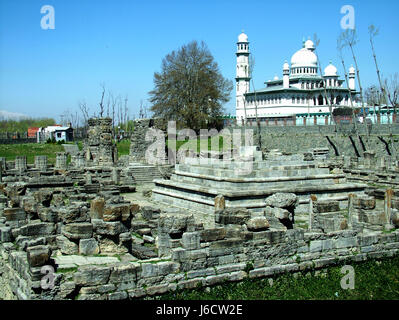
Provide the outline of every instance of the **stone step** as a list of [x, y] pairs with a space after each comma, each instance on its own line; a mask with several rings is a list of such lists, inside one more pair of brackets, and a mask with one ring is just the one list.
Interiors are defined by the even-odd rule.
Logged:
[[[273, 167], [261, 169], [256, 169], [250, 166], [247, 167], [249, 173], [244, 176], [247, 177], [268, 177], [291, 176], [301, 176], [323, 174], [328, 174], [330, 169], [326, 168], [316, 168], [307, 166], [277, 167]], [[213, 168], [197, 166], [176, 165], [176, 172], [186, 172], [198, 174], [208, 175], [222, 177], [237, 177], [238, 173], [237, 168], [233, 169]]]

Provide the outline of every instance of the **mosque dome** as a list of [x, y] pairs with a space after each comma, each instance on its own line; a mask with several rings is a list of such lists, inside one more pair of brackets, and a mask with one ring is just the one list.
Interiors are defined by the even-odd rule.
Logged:
[[238, 42], [248, 42], [248, 37], [243, 31], [238, 37]]
[[311, 41], [310, 39], [306, 41], [304, 45], [305, 48], [312, 51], [315, 50], [314, 44], [313, 41]]
[[337, 69], [330, 61], [330, 63], [324, 70], [324, 76], [337, 76]]
[[283, 70], [289, 70], [289, 65], [286, 60], [283, 66]]
[[305, 42], [305, 47], [299, 50], [292, 56], [291, 61], [291, 68], [302, 67], [317, 67], [317, 57], [314, 52], [310, 49], [306, 48], [306, 44]]

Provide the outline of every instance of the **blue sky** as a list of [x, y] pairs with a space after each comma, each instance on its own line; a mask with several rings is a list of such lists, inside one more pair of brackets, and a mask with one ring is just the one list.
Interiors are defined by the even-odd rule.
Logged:
[[[255, 59], [254, 81], [256, 89], [262, 88], [265, 81], [277, 75], [281, 77], [283, 63], [302, 47], [302, 39], [317, 34], [321, 41], [318, 52], [323, 69], [332, 59], [343, 79], [343, 73], [336, 49], [336, 40], [340, 32], [341, 7], [348, 4], [354, 6], [356, 27], [360, 41], [356, 49], [363, 88], [378, 83], [368, 38], [368, 25], [372, 23], [381, 29], [375, 43], [381, 71], [385, 76], [398, 72], [399, 43], [397, 33], [399, 29], [399, 2], [395, 0], [366, 1], [321, 1], [213, 0], [149, 0], [145, 1], [103, 0], [0, 0], [0, 110], [23, 113], [33, 117], [58, 117], [66, 110], [78, 110], [78, 101], [85, 100], [92, 111], [98, 108], [102, 83], [116, 95], [128, 96], [128, 104], [131, 117], [138, 114], [140, 99], [149, 106], [147, 93], [153, 89], [153, 73], [160, 70], [162, 60], [168, 53], [193, 40], [203, 40], [208, 46], [225, 77], [235, 81], [235, 53], [237, 37], [242, 29], [248, 34], [251, 52]], [[40, 26], [42, 15], [39, 11], [43, 5], [52, 5], [55, 10], [55, 30], [43, 30]], [[234, 89], [231, 101], [225, 105], [226, 112], [234, 114]], [[345, 58], [348, 67], [353, 61], [347, 51]]]

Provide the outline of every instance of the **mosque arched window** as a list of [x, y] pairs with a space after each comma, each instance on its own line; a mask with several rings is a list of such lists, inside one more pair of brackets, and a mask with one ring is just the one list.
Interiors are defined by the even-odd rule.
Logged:
[[324, 100], [321, 94], [320, 96], [319, 94], [318, 99], [318, 105], [323, 105], [323, 100]]

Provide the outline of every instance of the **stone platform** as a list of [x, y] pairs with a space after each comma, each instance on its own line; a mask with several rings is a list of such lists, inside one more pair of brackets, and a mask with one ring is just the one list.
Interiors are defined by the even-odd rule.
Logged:
[[[154, 179], [155, 187], [152, 192], [154, 201], [191, 210], [200, 211], [207, 214], [213, 214], [215, 210], [215, 197], [219, 195], [223, 196], [226, 208], [247, 208], [254, 212], [263, 212], [265, 205], [265, 198], [277, 192], [284, 192], [295, 193], [299, 198], [298, 213], [306, 210], [310, 195], [315, 194], [321, 200], [325, 199], [341, 201], [342, 209], [347, 205], [348, 193], [363, 194], [366, 187], [366, 184], [350, 183], [346, 181], [344, 173], [331, 173], [328, 167], [324, 167], [317, 161], [304, 161], [302, 155], [295, 155], [289, 156], [277, 155], [265, 160], [249, 161], [233, 161], [229, 162], [217, 159], [186, 158], [183, 163], [175, 165], [175, 171], [170, 180]], [[247, 174], [242, 174], [242, 168], [247, 168]]]

